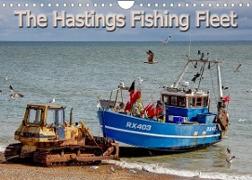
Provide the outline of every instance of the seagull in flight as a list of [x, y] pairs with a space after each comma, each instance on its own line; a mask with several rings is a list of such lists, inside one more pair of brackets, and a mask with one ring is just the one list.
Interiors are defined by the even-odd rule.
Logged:
[[231, 154], [231, 151], [228, 147], [227, 149], [227, 153], [230, 154]]
[[9, 97], [14, 100], [19, 98], [23, 98], [24, 96], [24, 95], [15, 90], [11, 84], [9, 87], [11, 94], [10, 93]]
[[141, 84], [142, 84], [144, 80], [140, 77], [137, 78], [137, 79], [140, 85]]
[[252, 89], [248, 90], [245, 92], [249, 93], [252, 92]]
[[192, 79], [191, 82], [192, 80], [195, 84], [196, 79], [200, 77], [200, 73], [196, 73]]
[[230, 148], [227, 148], [227, 155], [226, 160], [230, 165], [232, 162], [236, 157], [235, 156], [231, 154], [231, 152]]
[[233, 159], [237, 158], [235, 156], [230, 156], [232, 157], [226, 158], [226, 160], [230, 165], [233, 161]]
[[55, 103], [56, 101], [56, 99], [54, 98], [50, 100], [49, 103]]
[[243, 64], [237, 64], [239, 65], [235, 68], [234, 72], [238, 72], [240, 68], [242, 65]]

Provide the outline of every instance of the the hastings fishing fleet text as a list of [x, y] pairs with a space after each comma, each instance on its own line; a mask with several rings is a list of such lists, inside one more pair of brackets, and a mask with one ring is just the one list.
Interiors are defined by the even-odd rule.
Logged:
[[[130, 20], [131, 21], [127, 22], [126, 15], [120, 14], [99, 14], [94, 11], [86, 11], [82, 13], [78, 14], [71, 14], [64, 11], [53, 11], [50, 15], [42, 14], [35, 14], [28, 10], [19, 10], [14, 12], [14, 15], [18, 17], [18, 28], [47, 28], [50, 23], [53, 28], [105, 28], [107, 32], [112, 32], [118, 29], [124, 28], [128, 22], [131, 28], [137, 28], [135, 27], [146, 28], [178, 28], [180, 31], [185, 32], [189, 30], [191, 25], [191, 19], [189, 14], [177, 14], [171, 13], [167, 11], [162, 12], [154, 10], [152, 13], [146, 13], [143, 11], [131, 11], [130, 16]], [[216, 14], [206, 10], [207, 11], [196, 11], [195, 16], [194, 27], [199, 28], [203, 27], [206, 28], [234, 28], [238, 27], [238, 16], [233, 10], [226, 14]]]

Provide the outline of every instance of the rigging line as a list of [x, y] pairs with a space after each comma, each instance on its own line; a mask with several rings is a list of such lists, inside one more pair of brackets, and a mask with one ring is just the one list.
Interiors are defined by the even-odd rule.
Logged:
[[206, 63], [204, 61], [204, 64], [202, 66], [200, 71], [201, 73], [198, 85], [198, 88], [196, 89], [199, 89], [201, 81], [202, 81], [205, 67]]
[[[237, 63], [239, 63], [245, 65], [251, 65], [252, 67], [252, 63], [249, 63], [245, 61], [245, 59], [241, 59], [243, 60], [234, 61], [230, 62], [231, 61], [226, 61], [223, 63], [230, 65], [237, 65]], [[252, 61], [252, 58], [251, 60], [247, 60], [246, 58], [247, 61]]]
[[[195, 69], [195, 66], [191, 61], [190, 65], [191, 73], [189, 71], [186, 73], [190, 74], [193, 73], [195, 70], [196, 68], [196, 73], [198, 71], [198, 67], [197, 65]], [[196, 83], [193, 83], [193, 87], [191, 88], [196, 89]]]
[[189, 34], [189, 41], [188, 54], [189, 59], [191, 55], [191, 31]]

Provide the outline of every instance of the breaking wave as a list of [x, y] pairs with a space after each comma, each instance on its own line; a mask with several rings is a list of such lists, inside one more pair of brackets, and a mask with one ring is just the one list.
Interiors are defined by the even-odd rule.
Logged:
[[123, 168], [139, 170], [141, 170], [153, 173], [162, 174], [173, 175], [183, 177], [195, 177], [205, 179], [217, 179], [224, 180], [228, 179], [233, 180], [247, 180], [252, 179], [252, 176], [248, 175], [230, 175], [225, 173], [213, 172], [190, 171], [188, 170], [177, 170], [163, 167], [157, 164], [137, 163], [131, 163], [123, 161], [108, 160], [107, 163], [112, 164], [119, 166]]
[[247, 120], [248, 119], [243, 119], [241, 118], [237, 121], [240, 122], [246, 122]]
[[0, 145], [0, 152], [4, 152], [6, 147], [7, 146], [1, 145]]

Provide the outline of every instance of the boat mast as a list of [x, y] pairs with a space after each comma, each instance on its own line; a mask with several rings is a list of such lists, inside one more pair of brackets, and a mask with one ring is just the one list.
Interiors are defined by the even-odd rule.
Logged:
[[176, 88], [177, 88], [185, 73], [187, 69], [190, 62], [191, 61], [188, 61], [184, 68], [182, 72], [179, 76], [176, 82], [175, 82], [173, 87]]
[[217, 63], [217, 78], [218, 82], [219, 96], [219, 101], [223, 96], [222, 83], [221, 76], [221, 72], [219, 63]]
[[217, 76], [218, 84], [219, 94], [219, 98], [217, 108], [218, 111], [217, 116], [217, 121], [215, 121], [219, 124], [218, 126], [221, 131], [221, 136], [222, 138], [225, 134], [228, 128], [229, 124], [229, 116], [226, 107], [226, 103], [224, 99], [223, 98], [222, 82], [221, 77], [221, 72], [219, 63], [217, 63]]

